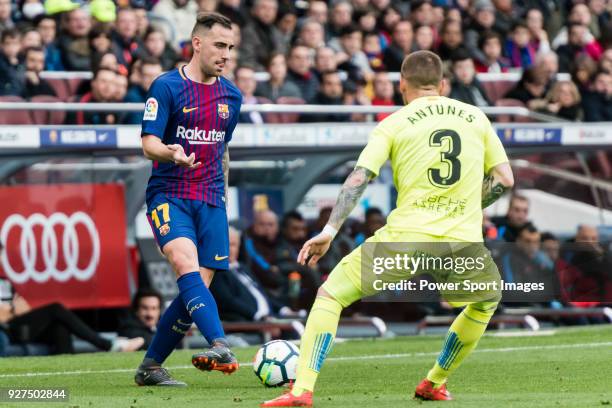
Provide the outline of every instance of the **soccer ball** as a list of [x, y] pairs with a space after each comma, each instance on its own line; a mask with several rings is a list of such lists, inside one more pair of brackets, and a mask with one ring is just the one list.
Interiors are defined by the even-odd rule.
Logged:
[[287, 384], [292, 381], [295, 381], [296, 375], [296, 371], [299, 355], [299, 350], [293, 343], [283, 340], [274, 340], [263, 345], [256, 354], [253, 363], [253, 367], [255, 374], [265, 386], [270, 387], [282, 386]]

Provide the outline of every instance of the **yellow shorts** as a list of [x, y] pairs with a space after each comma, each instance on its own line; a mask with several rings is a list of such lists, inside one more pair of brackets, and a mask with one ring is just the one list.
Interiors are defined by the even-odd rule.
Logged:
[[[465, 279], [472, 282], [499, 281], [500, 277], [499, 272], [488, 251], [483, 243], [469, 243], [454, 241], [448, 238], [413, 232], [391, 231], [384, 227], [379, 230], [362, 245], [356, 248], [349, 254], [335, 267], [322, 287], [345, 308], [358, 300], [378, 293], [371, 283], [374, 278], [386, 283], [397, 282], [410, 279], [423, 273], [429, 273], [439, 282], [453, 282], [460, 286]], [[405, 270], [386, 269], [379, 275], [372, 274], [372, 266], [375, 258], [393, 257], [400, 251], [414, 257], [418, 254], [426, 254], [433, 256], [442, 257], [449, 253], [474, 257], [483, 256], [482, 268], [466, 270], [459, 274], [438, 270], [423, 270], [415, 274], [411, 274]], [[466, 294], [455, 292], [445, 294], [441, 292], [442, 296], [454, 307], [485, 301], [496, 302], [501, 298], [501, 292], [488, 287], [485, 291]]]

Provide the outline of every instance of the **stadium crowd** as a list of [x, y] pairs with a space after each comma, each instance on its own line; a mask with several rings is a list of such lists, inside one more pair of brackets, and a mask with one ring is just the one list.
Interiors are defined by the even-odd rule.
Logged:
[[[611, 6], [607, 0], [564, 0], [555, 2], [531, 0], [416, 0], [412, 1], [368, 0], [305, 1], [279, 0], [95, 0], [88, 2], [65, 0], [0, 0], [0, 95], [31, 99], [41, 95], [55, 96], [63, 100], [86, 102], [142, 102], [153, 79], [162, 72], [185, 62], [191, 56], [190, 31], [198, 11], [218, 11], [233, 20], [236, 47], [225, 75], [233, 78], [249, 103], [267, 102], [360, 105], [401, 105], [400, 97], [388, 73], [398, 72], [404, 56], [411, 51], [424, 49], [436, 51], [446, 63], [448, 80], [447, 95], [475, 105], [527, 106], [532, 109], [571, 120], [599, 121], [612, 119], [612, 55]], [[140, 114], [115, 113], [73, 113], [64, 120], [78, 124], [140, 123]], [[42, 71], [92, 71], [93, 78], [66, 88], [40, 76]], [[495, 84], [480, 83], [475, 73], [501, 73], [521, 71], [521, 78], [511, 89], [495, 90]], [[336, 121], [363, 120], [363, 116], [327, 114], [301, 119], [311, 121], [331, 120]], [[252, 123], [283, 120], [272, 114], [249, 113], [241, 116], [241, 121]], [[265, 70], [269, 79], [257, 81], [254, 74]]]

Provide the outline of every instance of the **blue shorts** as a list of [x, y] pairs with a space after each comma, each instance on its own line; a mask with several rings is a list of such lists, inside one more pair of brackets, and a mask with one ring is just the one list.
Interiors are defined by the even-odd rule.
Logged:
[[152, 200], [147, 203], [147, 217], [159, 246], [162, 250], [167, 243], [179, 237], [187, 238], [193, 241], [197, 249], [199, 266], [215, 270], [219, 269], [224, 270], [229, 269], [229, 243], [227, 214], [225, 208], [216, 207], [201, 201], [169, 197], [161, 193], [154, 196]]

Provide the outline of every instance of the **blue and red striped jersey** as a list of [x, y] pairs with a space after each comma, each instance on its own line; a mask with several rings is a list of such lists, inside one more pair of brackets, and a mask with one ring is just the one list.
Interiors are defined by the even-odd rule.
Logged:
[[153, 162], [153, 167], [146, 194], [147, 203], [158, 193], [180, 198], [204, 201], [214, 206], [225, 207], [224, 177], [222, 167], [222, 158], [226, 147], [237, 124], [242, 100], [241, 94], [237, 87], [224, 77], [218, 77], [214, 84], [208, 85], [192, 81], [184, 74], [184, 66], [159, 76], [153, 83], [147, 96], [142, 123], [142, 135], [153, 135], [159, 137], [166, 145], [175, 144], [182, 145], [186, 155], [195, 153], [196, 161], [202, 162], [201, 166], [195, 169], [183, 168], [173, 163]]

